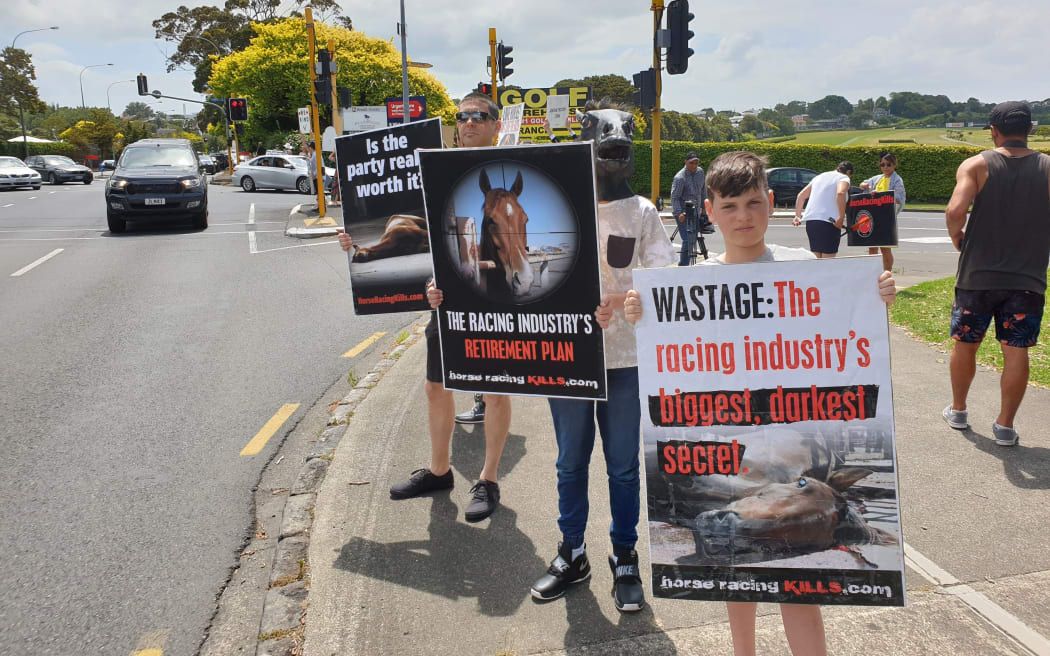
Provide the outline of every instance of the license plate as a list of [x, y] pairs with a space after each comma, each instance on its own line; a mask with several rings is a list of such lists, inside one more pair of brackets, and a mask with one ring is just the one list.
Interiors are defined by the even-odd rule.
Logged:
[[145, 205], [164, 205], [167, 199], [161, 198], [145, 198]]

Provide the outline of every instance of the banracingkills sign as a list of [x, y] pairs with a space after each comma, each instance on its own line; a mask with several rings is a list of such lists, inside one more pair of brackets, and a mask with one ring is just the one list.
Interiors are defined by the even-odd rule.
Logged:
[[880, 258], [848, 258], [634, 271], [634, 281], [643, 301], [643, 317], [636, 327], [653, 588], [654, 596], [680, 599], [903, 606], [904, 602], [903, 555], [896, 470], [886, 309], [877, 292]]

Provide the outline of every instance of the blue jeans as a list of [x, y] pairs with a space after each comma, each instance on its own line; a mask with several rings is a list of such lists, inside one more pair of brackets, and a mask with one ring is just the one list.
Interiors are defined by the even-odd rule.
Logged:
[[548, 398], [554, 424], [558, 449], [557, 466], [559, 506], [559, 526], [566, 546], [577, 547], [583, 544], [589, 509], [588, 490], [589, 463], [595, 440], [595, 417], [601, 434], [607, 472], [612, 520], [610, 534], [614, 547], [633, 548], [637, 540], [637, 526], [640, 508], [639, 463], [640, 423], [640, 408], [637, 367], [608, 369], [608, 402]]
[[680, 254], [679, 266], [688, 266], [690, 263], [690, 259], [697, 237], [697, 224], [696, 220], [688, 216], [679, 226], [679, 233], [682, 240], [682, 246]]

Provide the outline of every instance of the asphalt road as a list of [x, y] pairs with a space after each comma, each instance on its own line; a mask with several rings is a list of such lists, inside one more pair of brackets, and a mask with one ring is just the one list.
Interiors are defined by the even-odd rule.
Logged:
[[[926, 280], [954, 275], [956, 271], [958, 253], [949, 240], [942, 212], [912, 212], [904, 210], [898, 218], [898, 235], [900, 243], [894, 250], [894, 274], [899, 286], [911, 285]], [[809, 248], [804, 226], [794, 227], [789, 216], [776, 218], [771, 222], [766, 238], [767, 242], [786, 246]], [[724, 244], [718, 231], [714, 234], [704, 236], [710, 254], [723, 252]], [[847, 246], [843, 237], [838, 256], [867, 255], [867, 249]], [[664, 218], [665, 229], [670, 236], [674, 229], [674, 221], [669, 216]], [[676, 247], [680, 249], [680, 240], [676, 239]]]
[[[396, 336], [417, 314], [354, 317], [349, 297], [346, 259], [332, 239], [304, 242], [283, 236], [289, 209], [306, 197], [291, 193], [246, 193], [230, 187], [210, 187], [210, 228], [197, 232], [187, 225], [133, 224], [127, 235], [111, 235], [106, 227], [102, 180], [88, 186], [76, 184], [0, 193], [0, 428], [0, 548], [7, 570], [0, 602], [4, 654], [134, 653], [146, 645], [162, 645], [165, 656], [193, 654], [197, 650], [251, 523], [252, 488], [284, 438], [331, 385], [355, 366], [341, 355], [377, 331]], [[256, 455], [240, 455], [247, 444], [287, 404], [299, 404]], [[358, 358], [386, 347], [381, 340]]]

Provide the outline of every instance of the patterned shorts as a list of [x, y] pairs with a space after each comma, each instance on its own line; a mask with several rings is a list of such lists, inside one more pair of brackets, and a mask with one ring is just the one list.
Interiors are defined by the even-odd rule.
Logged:
[[981, 343], [991, 321], [995, 319], [996, 340], [1005, 345], [1022, 348], [1034, 347], [1037, 343], [1044, 307], [1044, 295], [1029, 291], [1017, 290], [991, 290], [971, 291], [957, 288], [951, 314], [950, 333], [953, 339], [967, 343]]

